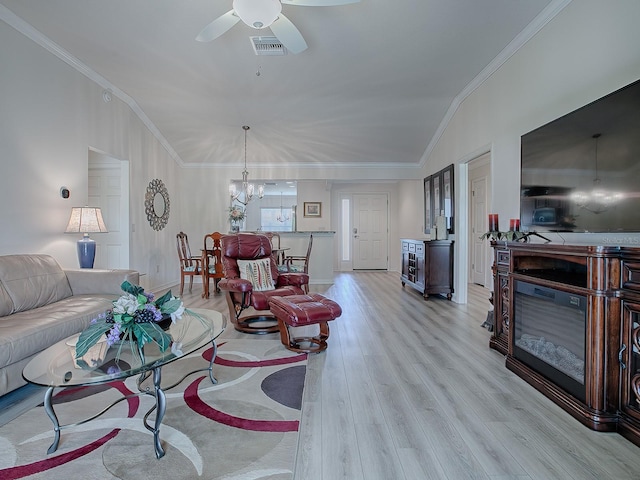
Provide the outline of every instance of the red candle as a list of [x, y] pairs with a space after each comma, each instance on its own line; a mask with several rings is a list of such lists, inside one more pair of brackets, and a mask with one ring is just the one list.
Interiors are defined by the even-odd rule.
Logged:
[[520, 229], [520, 219], [510, 219], [510, 231], [519, 231]]
[[489, 231], [491, 232], [495, 232], [499, 231], [498, 222], [498, 214], [489, 214]]

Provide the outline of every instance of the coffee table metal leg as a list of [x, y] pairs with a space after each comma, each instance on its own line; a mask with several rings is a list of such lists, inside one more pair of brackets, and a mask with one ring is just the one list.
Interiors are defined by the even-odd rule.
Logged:
[[213, 364], [215, 359], [217, 355], [217, 345], [215, 341], [216, 340], [212, 340], [212, 344], [213, 350], [211, 360], [210, 359], [210, 364], [208, 369], [209, 373], [209, 377], [213, 385], [218, 383], [216, 378], [214, 377], [213, 372]]
[[60, 427], [59, 422], [53, 408], [52, 403], [52, 395], [55, 387], [49, 387], [45, 393], [44, 402], [45, 411], [51, 420], [54, 426], [54, 440], [46, 453], [50, 454], [56, 451], [58, 447], [60, 438]]
[[[158, 459], [164, 456], [165, 452], [161, 445], [159, 433], [160, 433], [160, 428], [166, 409], [166, 396], [161, 387], [161, 367], [157, 367], [153, 369], [153, 378], [155, 393], [156, 405], [149, 411], [145, 417], [145, 424], [146, 428], [153, 432], [154, 436], [155, 452]], [[156, 416], [154, 425], [154, 429], [150, 428], [146, 422], [147, 416], [155, 409], [156, 411]]]

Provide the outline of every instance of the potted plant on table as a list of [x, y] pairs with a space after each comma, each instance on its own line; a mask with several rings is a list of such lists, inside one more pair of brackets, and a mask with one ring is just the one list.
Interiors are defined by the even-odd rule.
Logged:
[[231, 231], [238, 232], [240, 228], [240, 223], [245, 219], [246, 213], [243, 208], [237, 205], [232, 205], [229, 209], [229, 218], [231, 225]]
[[165, 331], [173, 323], [179, 320], [185, 312], [184, 303], [178, 298], [173, 296], [170, 291], [156, 300], [153, 294], [144, 292], [143, 288], [124, 281], [120, 287], [125, 293], [113, 302], [113, 308], [108, 310], [91, 321], [90, 325], [80, 334], [75, 347], [76, 359], [81, 359], [91, 347], [106, 337], [106, 342], [109, 347], [119, 342], [122, 349], [122, 343], [127, 343], [141, 352], [144, 345], [151, 342], [156, 343], [161, 351], [165, 351], [171, 344], [172, 339]]

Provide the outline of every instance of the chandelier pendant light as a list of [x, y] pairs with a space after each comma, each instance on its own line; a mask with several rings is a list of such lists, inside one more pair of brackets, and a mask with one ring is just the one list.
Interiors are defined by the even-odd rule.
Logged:
[[623, 194], [619, 192], [609, 191], [602, 188], [598, 170], [598, 139], [602, 136], [599, 132], [592, 136], [595, 141], [595, 173], [593, 181], [593, 188], [590, 192], [582, 191], [577, 191], [571, 194], [571, 198], [579, 208], [583, 209], [595, 214], [606, 212], [609, 208], [613, 207], [624, 198]]
[[[248, 182], [248, 177], [249, 173], [247, 169], [247, 131], [251, 128], [246, 125], [242, 127], [244, 131], [244, 169], [242, 173], [242, 181], [241, 190], [237, 191], [234, 181], [229, 184], [229, 191], [232, 202], [237, 202], [245, 206], [252, 200], [256, 191], [254, 184]], [[258, 185], [257, 190], [258, 198], [263, 198], [264, 194], [264, 185]]]
[[284, 223], [290, 220], [290, 216], [289, 214], [285, 214], [283, 208], [283, 203], [282, 198], [283, 192], [281, 192], [280, 211], [279, 215], [275, 219], [279, 222]]

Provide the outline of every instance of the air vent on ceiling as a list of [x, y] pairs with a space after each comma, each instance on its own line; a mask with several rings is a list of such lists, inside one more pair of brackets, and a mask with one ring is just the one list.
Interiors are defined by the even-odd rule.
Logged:
[[279, 40], [274, 36], [255, 36], [250, 38], [255, 54], [259, 56], [282, 56], [287, 54], [287, 50]]

